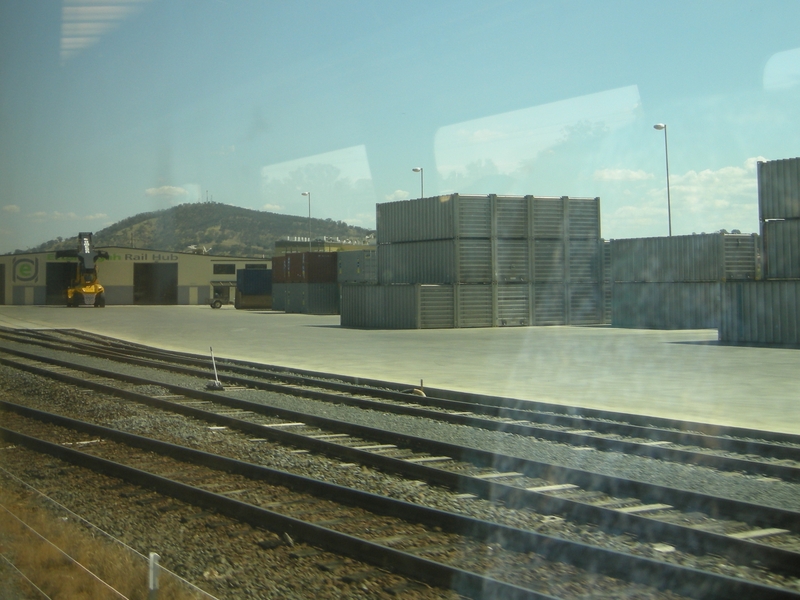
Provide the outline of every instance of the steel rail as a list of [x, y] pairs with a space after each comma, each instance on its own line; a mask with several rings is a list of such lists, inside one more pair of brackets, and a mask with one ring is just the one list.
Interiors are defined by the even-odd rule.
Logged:
[[[14, 444], [22, 445], [32, 450], [50, 455], [65, 461], [139, 486], [179, 500], [267, 530], [285, 532], [295, 538], [339, 555], [344, 555], [434, 586], [450, 589], [479, 600], [501, 597], [516, 600], [558, 600], [553, 597], [478, 574], [426, 559], [323, 527], [205, 490], [175, 481], [141, 470], [0, 427], [0, 438]], [[793, 598], [790, 596], [774, 596], [780, 598]]]
[[[710, 437], [726, 438], [731, 437], [749, 440], [763, 440], [779, 443], [800, 445], [800, 436], [793, 434], [682, 420], [558, 404], [456, 391], [425, 386], [426, 393], [431, 397], [464, 401], [499, 408], [518, 408], [540, 413], [545, 417], [553, 413], [559, 416], [582, 419], [597, 419], [603, 421], [623, 421], [631, 424], [685, 432], [698, 432]], [[262, 371], [267, 368], [270, 374], [286, 374], [328, 381], [338, 381], [354, 385], [399, 392], [409, 389], [409, 385], [364, 378], [264, 364], [222, 357], [217, 357], [221, 362], [233, 367], [243, 366]], [[74, 329], [64, 330], [55, 331], [68, 331], [77, 337], [84, 339], [91, 345], [96, 345], [98, 337], [108, 345], [126, 351], [134, 348], [144, 353], [153, 353], [167, 360], [174, 357], [185, 357], [198, 366], [207, 366], [209, 357], [192, 353], [166, 350], [146, 345]], [[39, 333], [43, 330], [23, 330]]]
[[[726, 471], [740, 471], [783, 479], [789, 481], [800, 481], [800, 467], [718, 455], [677, 448], [666, 448], [645, 443], [610, 439], [579, 433], [552, 430], [527, 424], [486, 419], [470, 415], [432, 411], [424, 407], [392, 404], [361, 398], [323, 392], [317, 389], [286, 387], [279, 384], [232, 376], [221, 376], [221, 380], [243, 386], [327, 402], [333, 402], [366, 409], [438, 420], [449, 423], [532, 437], [543, 440], [581, 446], [589, 445], [601, 451], [620, 452], [633, 455], [713, 468]], [[197, 377], [207, 377], [208, 373], [174, 365], [165, 367], [162, 363], [128, 357], [124, 362], [148, 368], [163, 369]], [[6, 352], [38, 360], [45, 359], [16, 349], [0, 346]], [[429, 399], [416, 396], [406, 395], [403, 400], [415, 399], [430, 404]], [[787, 449], [796, 453], [800, 450]], [[49, 357], [48, 361], [58, 361]], [[358, 389], [362, 393], [368, 393], [362, 389]]]
[[[535, 552], [549, 560], [567, 563], [582, 569], [696, 598], [709, 599], [714, 598], [757, 597], [763, 600], [799, 599], [800, 592], [775, 587], [561, 539], [418, 505], [204, 452], [36, 410], [41, 414], [39, 420], [78, 430], [183, 461], [279, 485], [377, 513], [419, 523], [476, 539], [486, 543], [500, 543], [504, 548], [522, 553]], [[353, 536], [343, 534], [162, 477], [0, 427], [0, 435], [5, 439], [144, 486], [194, 504], [203, 504], [227, 515], [244, 520], [259, 515], [256, 525], [265, 527], [265, 521], [315, 545], [416, 578], [424, 571], [426, 582], [448, 587], [452, 584], [457, 573], [464, 574], [470, 583], [468, 590], [455, 590], [472, 597], [535, 598], [548, 597], [524, 588], [408, 554]]]
[[[547, 494], [455, 473], [331, 443], [191, 407], [68, 375], [13, 361], [0, 357], [0, 362], [41, 375], [89, 388], [259, 436], [268, 436], [285, 443], [409, 476], [496, 501], [501, 501], [511, 508], [530, 508], [546, 514], [566, 515], [577, 521], [597, 524], [605, 531], [633, 533], [648, 541], [666, 541], [683, 550], [697, 554], [716, 553], [745, 564], [756, 561], [776, 571], [796, 575], [800, 561], [796, 553], [746, 540], [742, 540], [581, 502], [553, 497]], [[308, 424], [369, 439], [380, 439], [496, 469], [520, 472], [530, 477], [539, 477], [601, 491], [617, 497], [633, 496], [644, 502], [664, 502], [685, 511], [697, 510], [717, 518], [732, 518], [763, 527], [780, 527], [796, 531], [800, 522], [800, 513], [603, 475], [464, 447], [308, 415], [146, 379], [126, 376], [125, 380], [141, 384], [157, 383], [175, 393], [236, 408], [292, 421], [303, 420]], [[103, 377], [117, 374], [92, 367], [89, 372]]]
[[[800, 436], [782, 433], [720, 426], [607, 411], [602, 411], [529, 401], [426, 388], [427, 394], [424, 401], [427, 405], [450, 410], [469, 411], [494, 417], [533, 421], [544, 424], [585, 429], [587, 425], [598, 433], [623, 435], [744, 454], [753, 453], [772, 458], [800, 461]], [[404, 402], [421, 401], [420, 396], [412, 395], [400, 390], [408, 387], [388, 382], [291, 369], [222, 358], [218, 358], [218, 366], [237, 373], [265, 378], [279, 379], [298, 386], [308, 385], [348, 393], [362, 393], [376, 397]], [[108, 338], [109, 349], [101, 352], [96, 349], [98, 344], [86, 334], [77, 330], [75, 334], [88, 339], [86, 343], [55, 338], [51, 335], [34, 330], [24, 330], [34, 332], [38, 338], [60, 344], [68, 344], [94, 356], [129, 361], [131, 351], [152, 360], [172, 361], [208, 369], [208, 358], [192, 354], [165, 350]], [[160, 362], [161, 369], [171, 369], [170, 365]], [[176, 372], [196, 374], [176, 368]], [[794, 444], [795, 448], [777, 444]], [[770, 444], [760, 440], [768, 440], [776, 443]]]
[[[541, 493], [389, 457], [269, 428], [221, 415], [216, 415], [190, 407], [183, 407], [182, 414], [245, 432], [273, 437], [281, 442], [339, 458], [343, 460], [356, 462], [449, 488], [460, 493], [470, 493], [483, 498], [502, 502], [511, 509], [530, 508], [542, 513], [564, 515], [576, 521], [597, 524], [601, 529], [614, 533], [631, 533], [648, 542], [667, 542], [679, 549], [697, 555], [712, 553], [742, 564], [751, 564], [793, 577], [800, 576], [800, 553], [675, 524], [662, 522], [637, 515], [624, 513], [600, 506], [594, 506], [577, 501], [557, 498]], [[0, 400], [0, 409], [35, 418], [40, 411]], [[169, 401], [162, 400], [165, 410], [174, 410]]]
[[[192, 389], [156, 379], [150, 379], [87, 366], [49, 357], [42, 357], [19, 351], [11, 353], [28, 359], [139, 385], [157, 385], [175, 393], [200, 400], [219, 403], [235, 408], [292, 421], [301, 420], [311, 425], [357, 436], [376, 437], [426, 451], [448, 454], [452, 458], [505, 470], [521, 470], [530, 477], [539, 477], [562, 483], [570, 483], [616, 496], [630, 494], [645, 498], [650, 502], [676, 503], [686, 510], [702, 510], [709, 513], [771, 526], [796, 529], [799, 522], [797, 512], [771, 507], [762, 507], [754, 504], [622, 478], [511, 456], [506, 456], [477, 449], [359, 425], [339, 420], [237, 399], [214, 392]], [[43, 376], [140, 402], [164, 402], [145, 395], [14, 361], [0, 356], [0, 363]], [[197, 409], [173, 404], [174, 411], [187, 413]], [[768, 508], [772, 517], [767, 521], [763, 515], [763, 508]]]

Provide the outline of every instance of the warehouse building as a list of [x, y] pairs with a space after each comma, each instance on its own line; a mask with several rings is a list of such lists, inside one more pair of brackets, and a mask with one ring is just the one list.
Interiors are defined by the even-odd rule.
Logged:
[[[106, 305], [169, 305], [179, 304], [186, 305], [209, 304], [213, 298], [220, 298], [224, 303], [233, 302], [238, 269], [271, 269], [271, 259], [222, 256], [121, 247], [104, 247], [95, 249], [107, 251], [109, 259], [97, 259], [98, 279], [105, 288]], [[76, 263], [75, 258], [56, 258], [55, 250], [50, 252], [26, 253], [0, 256], [0, 304], [27, 305], [66, 305], [66, 290], [75, 275]]]

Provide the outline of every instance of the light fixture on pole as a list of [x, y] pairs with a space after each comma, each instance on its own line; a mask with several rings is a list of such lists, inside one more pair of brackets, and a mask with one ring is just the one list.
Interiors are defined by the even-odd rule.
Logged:
[[301, 195], [308, 196], [308, 229], [309, 249], [309, 253], [312, 247], [311, 240], [311, 191], [308, 192], [302, 192]]
[[420, 179], [421, 191], [420, 198], [424, 198], [424, 177], [423, 168], [421, 167], [420, 167], [411, 168], [413, 172], [419, 172], [420, 174]]
[[671, 218], [671, 201], [670, 194], [669, 171], [668, 151], [667, 130], [667, 124], [659, 123], [654, 125], [654, 129], [664, 131], [665, 147], [666, 173], [667, 189], [668, 211], [669, 237], [672, 237]]

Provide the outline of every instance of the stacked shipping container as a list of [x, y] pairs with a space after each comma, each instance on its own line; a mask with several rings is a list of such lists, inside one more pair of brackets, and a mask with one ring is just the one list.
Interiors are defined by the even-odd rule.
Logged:
[[337, 281], [337, 252], [305, 252], [303, 253], [287, 254], [273, 259], [273, 309], [293, 313], [320, 314], [339, 314], [339, 293]]
[[[410, 201], [379, 204], [377, 208], [377, 258], [379, 290], [350, 290], [348, 284], [342, 287], [342, 325], [374, 327], [464, 327], [519, 326], [534, 324], [600, 323], [603, 319], [601, 285], [602, 249], [598, 198], [539, 198], [531, 196], [468, 196], [456, 194]], [[364, 306], [367, 301], [381, 303], [384, 309]], [[396, 310], [402, 310], [408, 318], [398, 318]]]
[[790, 344], [797, 345], [800, 341], [800, 315], [797, 310], [800, 305], [800, 158], [758, 162], [758, 195], [760, 224], [763, 243], [763, 273], [765, 280], [749, 283], [724, 284], [722, 295], [722, 315], [719, 332], [719, 340], [729, 342]]
[[611, 240], [611, 277], [613, 282], [612, 305], [612, 325], [616, 327], [671, 329], [717, 328], [720, 320], [720, 283], [729, 280], [754, 280], [756, 276], [756, 238], [752, 235], [715, 233], [701, 235]]

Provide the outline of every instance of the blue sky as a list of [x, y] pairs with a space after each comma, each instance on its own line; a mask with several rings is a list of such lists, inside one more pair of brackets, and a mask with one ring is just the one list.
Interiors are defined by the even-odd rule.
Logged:
[[800, 156], [800, 1], [751, 2], [733, 0], [696, 2], [455, 0], [391, 2], [378, 1], [74, 0], [0, 0], [0, 253], [27, 248], [52, 238], [97, 230], [133, 214], [206, 199], [285, 214], [308, 215], [308, 200], [300, 192], [312, 191], [312, 215], [374, 228], [376, 203], [419, 197], [422, 166], [425, 196], [454, 192], [601, 197], [602, 235], [607, 238], [667, 235], [664, 134], [652, 125], [667, 122], [673, 234], [726, 230], [758, 231], [755, 162]]

